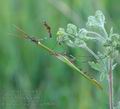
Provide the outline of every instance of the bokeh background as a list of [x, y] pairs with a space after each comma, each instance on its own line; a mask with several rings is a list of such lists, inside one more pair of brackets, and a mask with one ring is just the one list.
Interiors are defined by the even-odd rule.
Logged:
[[[59, 46], [56, 42], [56, 33], [59, 27], [65, 27], [69, 23], [73, 23], [79, 27], [84, 27], [86, 22], [89, 15], [93, 15], [97, 9], [102, 10], [106, 17], [106, 27], [109, 32], [111, 25], [114, 27], [114, 31], [120, 33], [120, 1], [118, 0], [0, 0], [0, 109], [108, 109], [108, 100], [106, 80], [103, 80], [102, 83], [105, 91], [100, 91], [78, 73], [67, 66], [46, 52], [30, 42], [19, 37], [21, 34], [17, 31], [13, 25], [16, 25], [21, 28], [30, 35], [43, 39], [43, 43], [55, 50], [61, 52], [66, 52], [72, 55], [77, 56], [77, 60], [76, 64], [85, 71], [89, 72], [90, 76], [92, 74], [99, 82], [99, 78], [100, 74], [94, 71], [88, 66], [87, 61], [93, 59], [83, 50], [75, 49], [71, 49], [63, 46]], [[120, 69], [118, 65], [114, 74], [115, 104], [120, 98], [120, 85], [119, 81], [120, 73]], [[46, 31], [43, 25], [43, 21], [47, 21], [50, 26], [51, 25], [53, 38], [49, 39]], [[91, 48], [92, 46], [95, 51], [98, 47], [91, 43]]]

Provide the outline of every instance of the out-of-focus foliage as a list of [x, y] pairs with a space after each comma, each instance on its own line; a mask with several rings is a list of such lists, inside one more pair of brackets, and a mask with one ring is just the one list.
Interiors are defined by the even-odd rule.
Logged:
[[[104, 87], [104, 92], [101, 92], [94, 87], [77, 73], [73, 73], [74, 71], [45, 52], [29, 42], [25, 41], [18, 37], [15, 37], [22, 35], [16, 31], [13, 25], [23, 28], [24, 31], [31, 35], [36, 36], [41, 39], [48, 35], [43, 25], [42, 21], [47, 21], [52, 28], [52, 32], [53, 38], [44, 40], [43, 43], [56, 50], [60, 52], [67, 52], [77, 57], [76, 60], [77, 60], [76, 64], [85, 71], [99, 79], [99, 74], [89, 68], [87, 61], [92, 60], [84, 50], [80, 49], [71, 50], [62, 46], [62, 47], [55, 42], [56, 38], [56, 32], [59, 27], [65, 27], [69, 23], [73, 23], [78, 26], [82, 28], [87, 20], [86, 18], [94, 13], [98, 9], [102, 10], [105, 14], [107, 20], [108, 18], [107, 24], [109, 24], [106, 28], [110, 29], [110, 25], [114, 25], [114, 31], [117, 31], [119, 34], [120, 13], [119, 15], [120, 7], [119, 8], [120, 0], [112, 1], [114, 0], [52, 0], [1, 0], [0, 3], [0, 109], [63, 109], [97, 109], [108, 109], [108, 97], [105, 91], [107, 90], [106, 85], [106, 81], [103, 81]], [[116, 95], [116, 104], [120, 99], [119, 94], [120, 90], [119, 86], [120, 68], [118, 64], [114, 74], [114, 87]], [[93, 45], [94, 44], [89, 44], [94, 50], [98, 47]], [[120, 57], [116, 61], [120, 62]], [[88, 57], [82, 57], [86, 55]]]

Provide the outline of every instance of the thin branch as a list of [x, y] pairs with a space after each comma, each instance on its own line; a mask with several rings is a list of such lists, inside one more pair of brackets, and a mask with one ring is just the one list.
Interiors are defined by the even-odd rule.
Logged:
[[101, 38], [103, 42], [105, 40], [101, 35], [97, 33], [92, 31], [88, 31], [88, 34], [92, 34], [98, 36], [100, 40]]
[[109, 91], [109, 105], [110, 109], [113, 109], [113, 79], [112, 66], [112, 59], [110, 59], [110, 64], [109, 62], [110, 66], [109, 64], [110, 67], [108, 77]]

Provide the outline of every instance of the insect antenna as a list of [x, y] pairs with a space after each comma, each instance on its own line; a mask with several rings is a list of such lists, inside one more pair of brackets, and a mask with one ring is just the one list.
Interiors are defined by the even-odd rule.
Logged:
[[38, 39], [34, 37], [30, 36], [26, 33], [20, 28], [15, 25], [14, 26], [21, 34], [22, 32], [22, 37], [26, 39], [28, 39], [33, 42], [37, 43], [41, 41], [43, 39]]

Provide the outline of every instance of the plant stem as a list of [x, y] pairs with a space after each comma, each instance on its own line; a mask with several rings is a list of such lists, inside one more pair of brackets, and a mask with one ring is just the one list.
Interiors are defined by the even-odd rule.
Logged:
[[109, 91], [109, 108], [112, 109], [113, 109], [113, 78], [112, 65], [112, 59], [110, 59], [109, 66], [109, 72], [108, 77]]
[[87, 46], [83, 47], [93, 56], [94, 56], [94, 58], [98, 60], [100, 58], [96, 55], [98, 54], [96, 54]]
[[99, 34], [95, 32], [91, 31], [88, 31], [88, 34], [92, 34], [99, 37], [99, 40], [105, 40], [104, 37], [103, 37]]
[[103, 26], [103, 31], [105, 35], [106, 40], [108, 37], [108, 33], [106, 31], [104, 27]]

